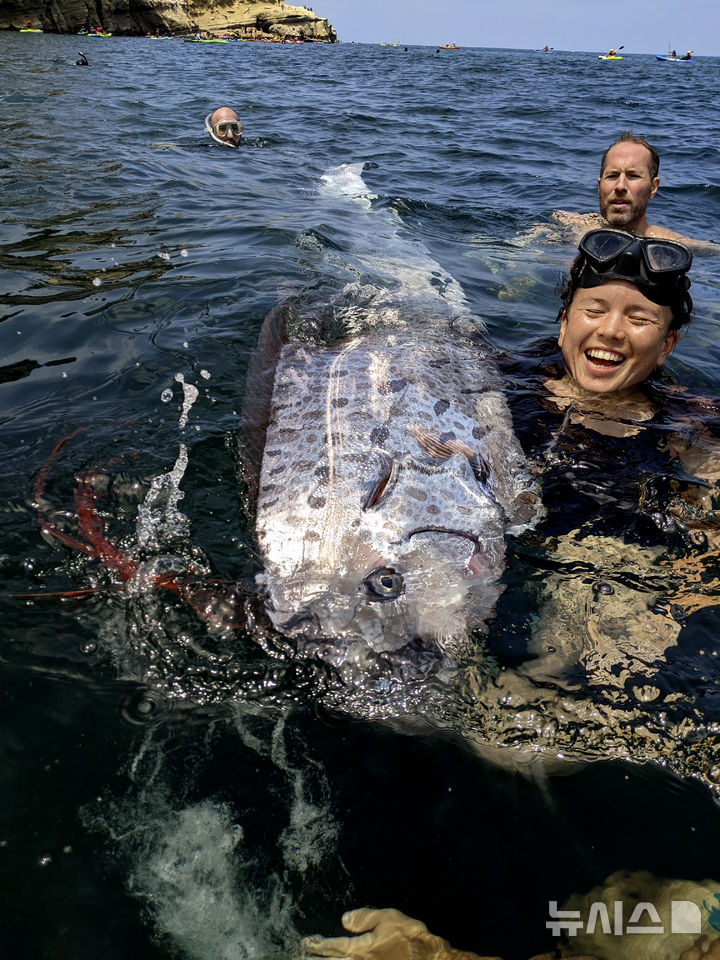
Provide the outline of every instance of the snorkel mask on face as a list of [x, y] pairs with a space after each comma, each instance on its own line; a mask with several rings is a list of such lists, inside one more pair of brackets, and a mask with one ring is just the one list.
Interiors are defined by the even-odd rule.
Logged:
[[[243, 131], [243, 124], [238, 120], [223, 120], [219, 121], [213, 125], [211, 122], [212, 112], [205, 117], [205, 128], [212, 140], [219, 144], [233, 148], [237, 148]], [[237, 136], [238, 142], [222, 139], [230, 131], [234, 132]]]
[[582, 288], [592, 288], [612, 279], [626, 280], [635, 284], [645, 297], [658, 305], [670, 306], [676, 303], [691, 286], [687, 274], [692, 262], [692, 254], [686, 247], [676, 241], [632, 235], [619, 230], [605, 228], [590, 231], [580, 241], [579, 250], [585, 262], [577, 285]]

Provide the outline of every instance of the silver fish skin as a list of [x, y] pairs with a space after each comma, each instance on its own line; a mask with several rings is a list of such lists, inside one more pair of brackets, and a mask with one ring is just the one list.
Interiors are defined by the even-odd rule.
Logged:
[[417, 640], [455, 664], [467, 648], [470, 631], [481, 629], [494, 612], [505, 562], [505, 534], [521, 531], [542, 514], [537, 488], [515, 434], [497, 371], [486, 351], [468, 338], [455, 334], [449, 321], [415, 325], [395, 318], [389, 329], [379, 324], [331, 345], [292, 341], [283, 345], [276, 367], [259, 484], [256, 520], [257, 543], [264, 570], [257, 579], [265, 593], [270, 617], [277, 631], [315, 642], [329, 637], [336, 661], [361, 663], [367, 651], [384, 654]]

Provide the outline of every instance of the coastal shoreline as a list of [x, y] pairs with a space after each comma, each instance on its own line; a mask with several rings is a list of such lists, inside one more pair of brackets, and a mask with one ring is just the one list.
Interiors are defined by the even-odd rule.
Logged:
[[126, 36], [161, 36], [191, 39], [200, 33], [206, 39], [220, 39], [267, 42], [311, 42], [338, 43], [337, 35], [331, 24], [308, 7], [289, 4], [281, 0], [226, 0], [218, 3], [211, 0], [130, 0], [99, 0], [91, 15], [82, 0], [12, 0], [0, 7], [0, 31], [41, 31], [45, 33]]

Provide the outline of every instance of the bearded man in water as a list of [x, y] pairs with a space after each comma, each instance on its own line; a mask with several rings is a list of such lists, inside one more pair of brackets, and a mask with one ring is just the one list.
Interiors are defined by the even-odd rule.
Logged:
[[643, 236], [676, 240], [683, 242], [686, 238], [666, 228], [648, 224], [646, 213], [650, 201], [655, 195], [659, 186], [659, 157], [657, 152], [644, 138], [635, 136], [627, 130], [603, 154], [598, 182], [598, 194], [600, 213], [604, 225]]
[[[716, 250], [715, 244], [697, 241], [663, 227], [648, 223], [646, 213], [649, 204], [660, 186], [658, 151], [643, 138], [635, 135], [630, 131], [624, 131], [607, 149], [601, 159], [600, 175], [597, 180], [600, 215], [557, 210], [552, 215], [554, 220], [566, 227], [570, 227], [578, 240], [587, 230], [609, 227], [642, 236], [672, 240], [691, 245]], [[537, 230], [530, 235], [537, 235]], [[542, 228], [541, 233], [548, 231]]]

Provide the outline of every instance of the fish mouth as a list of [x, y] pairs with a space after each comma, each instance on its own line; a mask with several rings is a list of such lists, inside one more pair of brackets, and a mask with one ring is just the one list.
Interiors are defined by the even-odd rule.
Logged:
[[487, 553], [483, 549], [480, 539], [476, 536], [466, 531], [437, 526], [427, 526], [412, 530], [407, 537], [408, 541], [414, 536], [426, 533], [432, 533], [461, 538], [471, 542], [474, 546], [473, 554], [467, 562], [466, 569], [472, 579], [478, 579], [496, 575], [491, 562], [488, 561]]
[[407, 539], [423, 533], [437, 533], [460, 537], [468, 540], [472, 542], [479, 548], [480, 544], [478, 537], [465, 531], [438, 526], [427, 526], [414, 529], [407, 535]]

